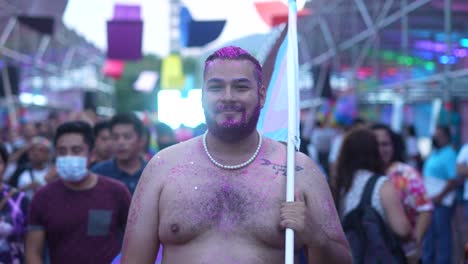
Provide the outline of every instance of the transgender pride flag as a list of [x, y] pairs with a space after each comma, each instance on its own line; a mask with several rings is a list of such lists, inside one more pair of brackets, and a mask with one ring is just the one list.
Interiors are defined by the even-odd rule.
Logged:
[[[288, 62], [287, 58], [288, 40], [287, 35], [288, 27], [285, 28], [276, 42], [264, 63], [263, 68], [263, 72], [264, 76], [263, 80], [265, 85], [268, 84], [265, 105], [261, 112], [257, 126], [258, 131], [263, 135], [277, 141], [288, 142], [288, 85], [287, 70]], [[297, 138], [299, 135], [299, 109], [291, 109], [292, 111], [296, 111], [297, 120], [296, 124]], [[295, 141], [296, 149], [299, 149], [300, 141], [298, 137]], [[297, 97], [299, 97], [299, 93], [297, 91]]]

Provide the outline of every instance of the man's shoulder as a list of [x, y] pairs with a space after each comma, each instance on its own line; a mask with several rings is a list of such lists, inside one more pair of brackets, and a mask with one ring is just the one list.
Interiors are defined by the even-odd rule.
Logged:
[[[308, 175], [309, 180], [315, 178], [309, 176], [315, 176], [319, 175], [320, 177], [324, 177], [322, 171], [318, 166], [310, 157], [303, 153], [295, 150], [295, 160], [296, 174], [299, 175], [303, 174]], [[266, 150], [267, 155], [270, 156], [275, 157], [274, 159], [283, 164], [287, 164], [287, 145], [283, 142], [279, 142], [268, 138], [264, 138], [264, 142]]]
[[322, 170], [317, 163], [308, 156], [302, 152], [296, 151], [295, 156], [296, 178], [299, 186], [308, 186], [309, 189], [314, 190], [317, 188], [321, 188], [322, 184], [326, 182], [326, 177]]
[[318, 166], [315, 161], [310, 158], [310, 157], [303, 153], [298, 151], [296, 151], [295, 155], [296, 165], [298, 165], [304, 168], [304, 170], [308, 171], [311, 170], [316, 170], [320, 171], [319, 167]]
[[127, 189], [127, 188], [122, 182], [106, 176], [98, 175], [99, 183], [101, 187], [101, 188], [114, 190], [117, 191], [126, 191]]
[[148, 163], [149, 164], [156, 162], [159, 159], [164, 159], [168, 161], [175, 159], [180, 158], [182, 154], [186, 153], [191, 149], [195, 148], [199, 145], [201, 148], [202, 146], [202, 142], [201, 144], [200, 136], [193, 138], [173, 145], [163, 149], [156, 153], [153, 157]]
[[63, 196], [58, 192], [60, 192], [66, 188], [63, 184], [62, 180], [58, 179], [57, 179], [40, 188], [35, 194], [33, 200], [39, 200], [43, 198], [46, 198], [46, 202], [48, 199], [54, 199], [50, 197], [59, 196]]
[[91, 170], [95, 172], [102, 171], [106, 171], [114, 168], [114, 160], [112, 159], [108, 160], [107, 160], [96, 163], [91, 169]]
[[140, 182], [142, 177], [148, 180], [155, 181], [155, 183], [164, 185], [164, 179], [170, 175], [170, 169], [186, 159], [187, 159], [195, 155], [194, 152], [199, 152], [203, 147], [199, 136], [185, 141], [181, 142], [171, 146], [163, 149], [156, 153], [146, 165], [140, 177]]

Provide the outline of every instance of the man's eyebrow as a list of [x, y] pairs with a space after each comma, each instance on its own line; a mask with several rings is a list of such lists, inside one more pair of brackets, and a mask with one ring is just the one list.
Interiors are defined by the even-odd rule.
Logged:
[[219, 83], [224, 82], [224, 80], [219, 78], [212, 78], [208, 80], [207, 83]]
[[243, 82], [247, 83], [251, 83], [251, 81], [247, 78], [238, 78], [233, 80], [232, 81], [232, 82], [237, 83]]

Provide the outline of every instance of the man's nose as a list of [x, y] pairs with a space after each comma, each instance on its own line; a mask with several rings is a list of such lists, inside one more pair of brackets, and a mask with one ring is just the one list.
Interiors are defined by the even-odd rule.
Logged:
[[118, 137], [115, 139], [115, 143], [118, 145], [125, 143], [124, 142], [123, 137]]
[[228, 100], [230, 100], [234, 99], [234, 96], [232, 88], [229, 85], [227, 88], [226, 86], [226, 90], [225, 88], [223, 99]]

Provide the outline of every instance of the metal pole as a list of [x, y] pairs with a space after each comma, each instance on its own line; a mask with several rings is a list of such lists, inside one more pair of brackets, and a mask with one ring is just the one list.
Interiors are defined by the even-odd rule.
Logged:
[[179, 16], [181, 5], [181, 1], [179, 0], [170, 0], [170, 26], [169, 24], [170, 30], [170, 49], [171, 53], [180, 53], [180, 48], [181, 48], [180, 44], [179, 27], [180, 22], [179, 20]]
[[[445, 39], [447, 47], [446, 52], [446, 56], [452, 56], [452, 41], [451, 37], [452, 33], [452, 23], [451, 4], [451, 0], [445, 0], [444, 11], [444, 21]], [[444, 67], [444, 71], [447, 75], [451, 68], [450, 63], [446, 63]]]
[[[401, 40], [402, 52], [404, 57], [407, 58], [409, 45], [408, 46], [409, 38], [409, 33], [408, 14], [404, 13], [401, 20]], [[403, 81], [409, 80], [410, 76], [410, 68], [408, 64], [405, 59], [402, 69], [403, 69]], [[403, 98], [406, 98], [408, 94], [408, 86], [404, 84], [403, 91]], [[408, 0], [402, 0], [401, 5], [401, 9], [404, 10], [408, 4]]]
[[373, 27], [373, 22], [367, 8], [365, 2], [364, 4], [363, 0], [354, 0], [355, 3], [358, 8], [359, 12], [361, 15], [368, 29]]
[[70, 47], [67, 51], [62, 64], [62, 70], [68, 70], [71, 65], [72, 59], [73, 61], [73, 56], [75, 55], [76, 49], [75, 47]]
[[[350, 17], [350, 24], [351, 32], [356, 32], [358, 28], [357, 23], [359, 18], [357, 14], [354, 14], [354, 8], [347, 9], [349, 10], [347, 11], [351, 13], [349, 15]], [[358, 49], [355, 44], [354, 46], [350, 47], [350, 56], [351, 54], [350, 60], [350, 64], [353, 65], [357, 62], [356, 61], [358, 54]], [[334, 50], [328, 50], [330, 51], [329, 55], [334, 54], [331, 56], [334, 56], [341, 51], [336, 49]], [[325, 60], [320, 63], [321, 64], [325, 62]], [[343, 11], [346, 12], [346, 11], [347, 10]]]
[[[364, 45], [361, 49], [359, 54], [356, 59], [354, 63], [353, 70], [353, 76], [357, 76], [356, 73], [359, 68], [360, 68], [369, 52], [370, 49], [373, 43], [375, 45], [378, 38], [378, 32], [376, 29], [373, 33], [371, 38], [367, 39], [367, 40]], [[377, 18], [375, 23], [379, 23], [386, 16], [390, 9], [393, 3], [393, 0], [389, 0], [387, 1], [386, 1], [382, 10], [382, 11]], [[364, 17], [370, 17], [366, 7], [361, 7], [361, 9], [363, 9], [364, 14], [360, 14]], [[376, 28], [372, 25], [370, 27], [374, 29]]]
[[42, 59], [46, 51], [51, 39], [49, 36], [45, 35], [41, 38], [40, 42], [35, 58], [36, 62], [40, 62]]
[[11, 129], [15, 131], [18, 126], [15, 103], [13, 97], [11, 87], [11, 85], [8, 72], [8, 67], [9, 66], [5, 65], [2, 68], [2, 75], [3, 85], [5, 93], [5, 97], [8, 110], [8, 113], [11, 124]]
[[[408, 56], [408, 14], [404, 12], [401, 21], [401, 40], [402, 52], [405, 57]], [[408, 67], [405, 62], [404, 69], [403, 79], [406, 80], [408, 76], [407, 77], [409, 67]], [[402, 0], [401, 5], [401, 9], [404, 10], [407, 5], [408, 0]]]
[[[446, 41], [447, 48], [446, 49], [446, 54], [447, 58], [450, 58], [453, 56], [452, 47], [452, 10], [451, 12], [452, 4], [452, 0], [445, 0], [444, 11], [444, 25]], [[450, 59], [448, 63], [444, 65], [444, 75], [445, 83], [444, 81], [445, 86], [443, 90], [443, 102], [450, 102], [451, 100], [452, 94], [451, 90], [452, 86], [452, 80], [449, 75], [451, 68]], [[452, 125], [452, 121], [451, 119], [448, 120], [450, 128]]]
[[16, 19], [14, 18], [10, 18], [2, 33], [0, 37], [0, 47], [3, 47], [6, 43], [16, 24]]
[[405, 81], [406, 82], [401, 82], [385, 85], [379, 86], [378, 89], [382, 89], [386, 90], [393, 89], [399, 87], [400, 87], [406, 83], [408, 85], [412, 87], [418, 84], [422, 84], [434, 82], [440, 82], [444, 80], [445, 76], [449, 76], [449, 79], [454, 79], [468, 76], [468, 69], [459, 69], [461, 70], [452, 71], [446, 74], [445, 73], [441, 73], [423, 77], [421, 78], [417, 78]]

